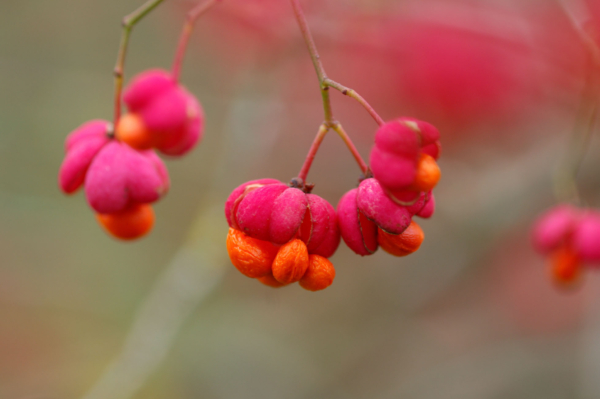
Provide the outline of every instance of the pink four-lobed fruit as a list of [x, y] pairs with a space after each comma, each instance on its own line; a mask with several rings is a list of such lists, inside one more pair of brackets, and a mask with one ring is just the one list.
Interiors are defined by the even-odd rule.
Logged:
[[422, 191], [429, 191], [434, 188], [440, 177], [439, 169], [435, 161], [439, 158], [441, 148], [439, 131], [429, 123], [405, 117], [384, 124], [376, 131], [375, 143], [370, 156], [370, 166], [374, 176], [389, 195], [400, 204], [409, 204], [417, 200]]
[[429, 218], [434, 214], [435, 202], [432, 193], [421, 193], [416, 201], [411, 206], [401, 205], [396, 202], [386, 193], [377, 179], [370, 178], [362, 181], [358, 188], [347, 192], [340, 200], [337, 210], [341, 233], [342, 237], [350, 249], [362, 256], [370, 255], [377, 251], [378, 247], [377, 235], [380, 230], [393, 235], [401, 235], [410, 225], [414, 216]]
[[[144, 144], [140, 149], [153, 147], [167, 155], [174, 156], [180, 156], [189, 152], [202, 139], [204, 127], [204, 112], [197, 99], [175, 80], [169, 72], [163, 70], [156, 69], [143, 72], [135, 77], [125, 90], [123, 98], [130, 115], [135, 115], [139, 125], [137, 129], [143, 131], [145, 136]], [[117, 137], [120, 133], [118, 125], [117, 130]]]
[[272, 179], [261, 179], [245, 183], [235, 189], [229, 197], [225, 205], [225, 213], [230, 227], [240, 230], [250, 237], [278, 245], [283, 245], [295, 239], [300, 239], [306, 244], [309, 254], [319, 255], [328, 259], [334, 254], [340, 242], [340, 234], [335, 210], [329, 202], [314, 194], [307, 194], [302, 190]]
[[560, 204], [544, 213], [536, 222], [532, 230], [532, 239], [534, 247], [541, 254], [548, 255], [567, 247], [583, 262], [591, 266], [600, 267], [600, 212], [592, 209], [580, 209], [568, 204]]
[[165, 165], [153, 151], [137, 151], [125, 144], [111, 138], [112, 124], [106, 121], [98, 120], [86, 123], [70, 134], [66, 141], [66, 155], [59, 172], [59, 185], [65, 193], [73, 193], [83, 186], [89, 204], [97, 213], [106, 214], [119, 212], [131, 205], [155, 202], [167, 192], [169, 187], [169, 177]]

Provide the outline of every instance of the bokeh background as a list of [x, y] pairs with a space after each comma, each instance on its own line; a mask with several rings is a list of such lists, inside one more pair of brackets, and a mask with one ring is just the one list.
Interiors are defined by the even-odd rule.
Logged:
[[[56, 186], [65, 135], [88, 119], [112, 117], [112, 71], [119, 43], [121, 18], [141, 4], [142, 0], [3, 0], [0, 4], [0, 399], [318, 398], [600, 398], [600, 276], [592, 272], [577, 290], [563, 292], [549, 282], [546, 260], [534, 253], [529, 244], [529, 227], [537, 215], [555, 202], [551, 179], [567, 147], [584, 83], [586, 53], [562, 8], [552, 0], [303, 0], [328, 75], [363, 94], [386, 120], [407, 114], [433, 122], [443, 133], [442, 181], [436, 190], [437, 215], [422, 224], [427, 238], [418, 254], [396, 259], [382, 252], [361, 259], [342, 244], [332, 260], [338, 272], [334, 284], [324, 292], [310, 293], [296, 286], [275, 291], [241, 275], [229, 262], [224, 245], [227, 227], [222, 208], [229, 191], [246, 180], [269, 177], [287, 181], [298, 172], [323, 116], [316, 78], [287, 0], [226, 0], [198, 23], [184, 67], [182, 82], [201, 100], [208, 118], [204, 141], [188, 158], [167, 161], [173, 183], [170, 193], [157, 207], [157, 223], [151, 236], [129, 245], [112, 240], [99, 228], [82, 194], [66, 198]], [[169, 68], [186, 10], [194, 4], [189, 0], [168, 0], [134, 30], [126, 70], [126, 79], [149, 67]], [[326, 140], [309, 176], [317, 193], [334, 204], [348, 190], [356, 186], [360, 172], [338, 138], [333, 133]], [[377, 126], [353, 100], [333, 92], [334, 112], [367, 158]], [[583, 199], [592, 206], [600, 206], [600, 140], [593, 139], [579, 179]], [[599, 2], [589, 0], [589, 14], [600, 25]]]

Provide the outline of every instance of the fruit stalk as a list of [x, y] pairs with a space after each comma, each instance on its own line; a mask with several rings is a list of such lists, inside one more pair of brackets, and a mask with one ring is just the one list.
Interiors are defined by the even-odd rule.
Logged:
[[201, 2], [188, 12], [186, 19], [180, 38], [172, 68], [172, 74], [175, 81], [178, 81], [180, 76], [182, 66], [189, 40], [195, 24], [200, 17], [208, 11], [221, 0], [207, 0]]
[[350, 138], [339, 123], [334, 119], [329, 91], [330, 86], [340, 91], [344, 94], [356, 99], [363, 105], [379, 124], [384, 124], [383, 120], [366, 101], [363, 97], [353, 90], [346, 87], [328, 78], [322, 63], [313, 37], [307, 22], [306, 18], [298, 0], [291, 0], [292, 7], [301, 32], [306, 44], [318, 78], [323, 102], [325, 122], [321, 126], [308, 154], [305, 162], [298, 177], [302, 178], [304, 182], [321, 143], [329, 129], [335, 130], [345, 143], [363, 172], [366, 173], [368, 169], [366, 162], [364, 161]]
[[149, 0], [135, 11], [124, 17], [122, 23], [123, 31], [116, 65], [114, 69], [115, 85], [115, 94], [114, 117], [113, 123], [115, 127], [120, 119], [122, 106], [121, 103], [121, 96], [123, 85], [124, 66], [130, 37], [133, 27], [141, 20], [157, 7], [157, 6], [165, 0]]

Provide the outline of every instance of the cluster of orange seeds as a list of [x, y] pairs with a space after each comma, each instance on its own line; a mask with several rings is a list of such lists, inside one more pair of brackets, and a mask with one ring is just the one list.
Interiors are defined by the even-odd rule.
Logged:
[[332, 263], [326, 258], [319, 255], [309, 254], [306, 244], [301, 239], [295, 239], [283, 245], [278, 246], [269, 242], [252, 238], [238, 230], [230, 227], [227, 239], [227, 250], [232, 263], [245, 276], [256, 279], [267, 286], [278, 288], [297, 282], [305, 289], [311, 291], [323, 290], [332, 284], [336, 274]]

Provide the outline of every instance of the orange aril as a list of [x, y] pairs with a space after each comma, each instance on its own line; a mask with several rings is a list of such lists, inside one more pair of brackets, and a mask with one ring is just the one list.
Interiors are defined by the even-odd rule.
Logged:
[[285, 244], [280, 248], [274, 261], [273, 260], [272, 270], [274, 278], [279, 282], [283, 284], [288, 284], [299, 281], [302, 278], [309, 266], [309, 257], [306, 245], [300, 239], [295, 239]]
[[115, 213], [107, 214], [97, 214], [96, 216], [98, 221], [105, 229], [108, 233], [117, 238], [124, 240], [131, 240], [139, 238], [147, 234], [152, 228], [154, 224], [155, 216], [153, 209], [149, 204], [141, 204], [138, 203], [129, 205], [126, 209]]
[[278, 248], [272, 244], [268, 242], [252, 238], [240, 231], [230, 227], [226, 243], [229, 256], [232, 263], [241, 273], [251, 278], [259, 278], [271, 274], [271, 266], [277, 254]]
[[411, 220], [411, 223], [407, 229], [402, 233], [397, 235], [391, 234], [386, 232], [381, 229], [378, 229], [378, 241], [381, 248], [390, 254], [396, 256], [406, 256], [417, 251], [421, 245], [424, 239], [424, 235], [423, 231], [417, 223]]
[[124, 142], [133, 148], [140, 150], [146, 150], [152, 148], [154, 144], [152, 135], [147, 129], [144, 122], [140, 116], [136, 114], [128, 113], [121, 116], [115, 130], [115, 137], [120, 141]]
[[299, 284], [303, 288], [310, 291], [317, 291], [322, 290], [328, 287], [332, 284], [336, 274], [334, 266], [328, 259], [318, 255], [309, 255], [309, 266], [305, 274], [300, 280]]
[[279, 282], [274, 278], [272, 274], [262, 277], [258, 278], [258, 282], [259, 281], [263, 284], [273, 288], [278, 288], [288, 285]]
[[410, 188], [410, 189], [416, 191], [422, 191], [427, 192], [433, 189], [439, 181], [441, 177], [441, 171], [435, 159], [429, 155], [422, 153], [418, 161], [416, 178]]
[[570, 287], [579, 281], [581, 276], [582, 268], [581, 260], [579, 258], [568, 246], [563, 246], [554, 252], [551, 257], [551, 266], [550, 271], [553, 282], [562, 287]]

